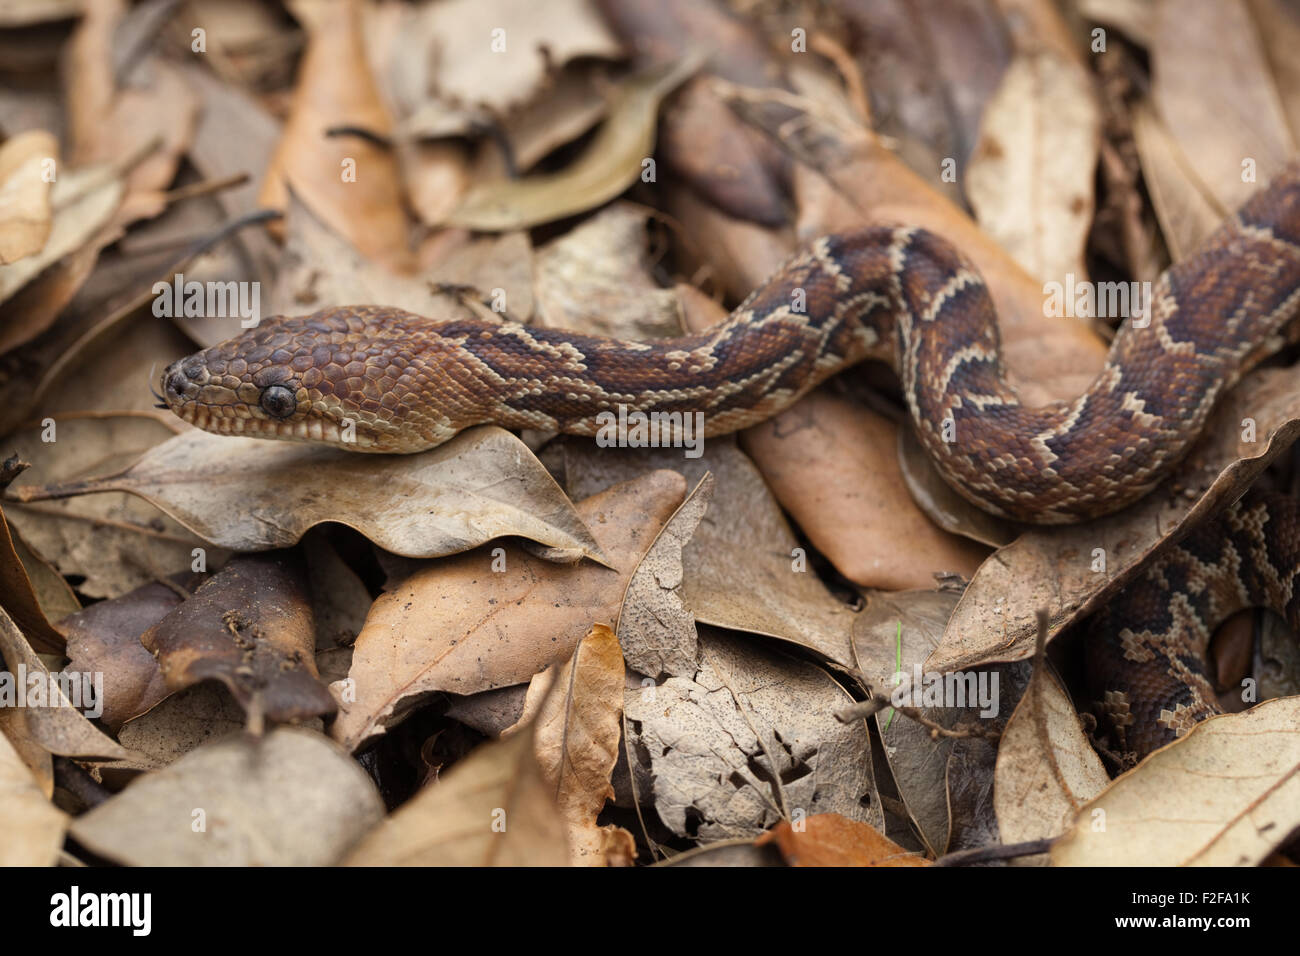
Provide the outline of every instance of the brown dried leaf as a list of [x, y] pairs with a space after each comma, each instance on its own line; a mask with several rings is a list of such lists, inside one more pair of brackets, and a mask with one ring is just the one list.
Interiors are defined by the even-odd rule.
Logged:
[[819, 389], [779, 415], [742, 433], [741, 444], [757, 465], [775, 495], [812, 542], [846, 578], [863, 586], [890, 590], [932, 587], [935, 573], [948, 572], [971, 576], [988, 553], [984, 547], [938, 528], [910, 499], [899, 467], [897, 425], [825, 389]]
[[504, 429], [488, 426], [466, 431], [448, 443], [417, 455], [371, 456], [305, 444], [217, 436], [193, 428], [153, 448], [129, 468], [106, 477], [44, 486], [16, 486], [10, 490], [22, 502], [122, 490], [146, 499], [217, 545], [242, 552], [292, 546], [312, 526], [329, 520], [351, 526], [388, 551], [418, 558], [460, 553], [498, 536], [517, 535], [604, 561], [599, 548], [560, 489], [521, 442]]
[[1300, 696], [1263, 702], [1245, 713], [1214, 716], [1196, 725], [1187, 735], [1155, 752], [1079, 810], [1072, 828], [1052, 845], [1052, 865], [1255, 866], [1288, 841], [1300, 825]]
[[27, 570], [15, 547], [15, 542], [4, 513], [0, 510], [0, 603], [36, 649], [44, 653], [62, 653], [65, 643], [63, 634], [50, 623], [40, 603]]
[[521, 683], [551, 664], [568, 658], [594, 621], [615, 621], [629, 578], [661, 527], [683, 500], [686, 483], [675, 473], [657, 471], [580, 502], [576, 514], [589, 525], [611, 568], [584, 562], [567, 566], [548, 563], [514, 546], [478, 551], [433, 563], [392, 586], [375, 603], [355, 647], [353, 666], [347, 681], [334, 687], [341, 711], [330, 732], [352, 750], [397, 721], [421, 699], [436, 690], [464, 694]]
[[[950, 591], [919, 590], [868, 594], [866, 606], [853, 623], [853, 645], [857, 665], [874, 694], [889, 694], [896, 685], [895, 673], [910, 676], [915, 665], [921, 664], [939, 641], [960, 595]], [[890, 710], [878, 713], [875, 718], [885, 754], [901, 800], [924, 846], [936, 857], [945, 852], [951, 827], [950, 809], [945, 779], [947, 763], [955, 742], [951, 737], [932, 737], [929, 729]], [[955, 708], [921, 708], [924, 717], [950, 728], [961, 716]]]
[[365, 258], [400, 273], [409, 270], [411, 262], [407, 241], [408, 222], [402, 201], [399, 170], [392, 152], [362, 137], [351, 135], [328, 136], [330, 129], [350, 127], [382, 136], [391, 132], [391, 121], [381, 100], [363, 48], [359, 0], [316, 1], [297, 3], [294, 8], [308, 31], [307, 47], [301, 62], [289, 116], [264, 181], [260, 197], [261, 205], [284, 211], [288, 208], [290, 187], [334, 232], [345, 237]]
[[1157, 116], [1150, 104], [1144, 101], [1136, 105], [1133, 111], [1134, 136], [1143, 171], [1143, 177], [1151, 196], [1153, 206], [1172, 259], [1175, 263], [1186, 257], [1213, 232], [1224, 218], [1225, 210], [1198, 180], [1180, 146]]
[[215, 679], [224, 684], [249, 715], [260, 714], [277, 723], [332, 713], [336, 707], [315, 666], [315, 630], [305, 571], [293, 553], [237, 556], [140, 637], [140, 643], [156, 658], [169, 690], [174, 692], [204, 680]]
[[[183, 597], [176, 589], [161, 582], [149, 582], [120, 597], [98, 602], [60, 621], [59, 627], [67, 637], [67, 652], [70, 668], [77, 671], [102, 672], [105, 676], [105, 697], [101, 718], [106, 726], [115, 729], [134, 717], [147, 711], [166, 697], [168, 692], [157, 662], [140, 642], [140, 637], [182, 603]], [[183, 590], [196, 586], [202, 578], [185, 572], [171, 577], [172, 584]]]
[[848, 866], [889, 867], [928, 866], [929, 861], [905, 850], [868, 824], [833, 813], [815, 814], [802, 821], [799, 829], [783, 820], [754, 842], [757, 847], [772, 843], [779, 847], [788, 865], [802, 867], [819, 866], [842, 867]]
[[[860, 43], [855, 42], [856, 61], [871, 95], [873, 129], [898, 142], [899, 157], [918, 175], [934, 177], [943, 158], [952, 157], [963, 170], [977, 138], [981, 115], [1004, 73], [1011, 52], [1005, 23], [996, 5], [964, 4], [957, 8], [927, 3], [919, 16], [915, 0], [850, 0], [842, 5], [843, 15], [861, 32]], [[954, 188], [948, 199], [961, 201]]]
[[324, 866], [336, 862], [360, 837], [383, 818], [383, 803], [373, 784], [357, 763], [321, 734], [294, 728], [280, 728], [262, 737], [236, 734], [197, 749], [166, 768], [141, 776], [120, 793], [75, 820], [70, 831], [77, 841], [99, 855], [127, 866]]
[[[205, 546], [205, 542], [145, 500], [118, 492], [102, 496], [23, 504], [16, 499], [42, 481], [75, 480], [88, 472], [114, 472], [174, 433], [157, 411], [145, 416], [59, 416], [52, 427], [26, 430], [8, 437], [13, 448], [34, 465], [7, 489], [6, 518], [32, 549], [54, 563], [63, 575], [84, 575], [78, 591], [91, 597], [115, 597], [193, 564], [193, 548]], [[224, 552], [208, 547], [206, 560], [215, 565], [224, 559]], [[77, 381], [72, 387], [79, 389], [91, 383]], [[116, 364], [105, 357], [105, 364], [113, 368]]]

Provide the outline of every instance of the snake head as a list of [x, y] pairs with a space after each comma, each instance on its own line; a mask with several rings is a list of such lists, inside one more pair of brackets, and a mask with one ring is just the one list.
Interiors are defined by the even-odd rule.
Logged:
[[454, 435], [445, 418], [414, 399], [425, 393], [419, 386], [424, 370], [412, 354], [409, 338], [394, 319], [395, 310], [331, 309], [305, 317], [269, 319], [256, 329], [175, 362], [164, 370], [158, 384], [164, 405], [188, 423], [217, 434], [321, 443], [363, 452], [410, 452], [429, 448]]

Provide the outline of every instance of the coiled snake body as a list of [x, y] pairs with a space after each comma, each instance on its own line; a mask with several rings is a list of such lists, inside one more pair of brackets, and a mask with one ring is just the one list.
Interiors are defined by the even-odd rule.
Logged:
[[[890, 361], [897, 372], [916, 433], [945, 480], [967, 499], [991, 513], [1029, 523], [1069, 523], [1115, 511], [1142, 496], [1168, 475], [1196, 438], [1217, 398], [1255, 363], [1282, 344], [1279, 333], [1300, 305], [1300, 165], [1293, 165], [1213, 234], [1197, 253], [1168, 270], [1156, 283], [1146, 326], [1128, 322], [1118, 331], [1103, 371], [1079, 399], [1036, 408], [1023, 406], [1003, 376], [995, 311], [985, 285], [970, 262], [945, 240], [923, 229], [879, 227], [818, 239], [746, 299], [724, 323], [703, 332], [645, 344], [520, 325], [473, 320], [436, 322], [394, 309], [366, 306], [329, 309], [305, 317], [281, 318], [171, 365], [161, 379], [164, 400], [184, 420], [217, 433], [329, 443], [360, 452], [415, 452], [437, 445], [464, 428], [487, 422], [583, 435], [596, 435], [601, 411], [702, 412], [707, 436], [755, 425], [785, 408], [830, 376], [868, 357]], [[1157, 669], [1163, 665], [1143, 651], [1125, 656], [1125, 667]], [[1205, 693], [1179, 677], [1199, 702]], [[1185, 634], [1164, 643], [1188, 647]]]

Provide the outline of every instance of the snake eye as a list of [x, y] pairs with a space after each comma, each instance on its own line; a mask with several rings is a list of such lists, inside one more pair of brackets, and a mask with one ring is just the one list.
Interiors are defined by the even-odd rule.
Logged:
[[297, 404], [294, 392], [282, 385], [272, 385], [262, 391], [260, 397], [260, 406], [265, 413], [274, 419], [285, 419], [291, 416], [296, 410]]

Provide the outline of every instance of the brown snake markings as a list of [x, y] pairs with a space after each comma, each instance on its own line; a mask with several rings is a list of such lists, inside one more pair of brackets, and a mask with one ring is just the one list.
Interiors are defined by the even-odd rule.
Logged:
[[[725, 322], [704, 332], [643, 344], [563, 331], [473, 320], [437, 322], [394, 309], [370, 306], [329, 309], [304, 317], [279, 319], [171, 365], [160, 380], [168, 406], [186, 421], [218, 433], [330, 443], [361, 452], [414, 452], [437, 445], [464, 428], [486, 422], [593, 436], [598, 412], [628, 409], [705, 413], [705, 435], [717, 435], [755, 424], [781, 411], [828, 377], [866, 358], [886, 360], [896, 369], [917, 434], [947, 483], [988, 512], [1022, 521], [1052, 524], [1076, 522], [1117, 510], [1139, 498], [1166, 477], [1190, 447], [1220, 394], [1281, 343], [1279, 333], [1300, 305], [1300, 164], [1294, 164], [1155, 284], [1149, 327], [1121, 326], [1100, 375], [1079, 399], [1036, 408], [1023, 406], [1003, 375], [995, 311], [985, 285], [970, 262], [941, 237], [921, 229], [878, 227], [819, 239], [748, 297]], [[1169, 616], [1179, 635], [1133, 643], [1121, 656], [1127, 668], [1167, 669], [1192, 696], [1174, 706], [1202, 715], [1213, 705], [1182, 660], [1161, 653], [1159, 665], [1144, 647], [1191, 648], [1188, 614]], [[1138, 712], [1131, 689], [1112, 689], [1108, 712]], [[1161, 584], [1166, 605], [1197, 603]], [[355, 443], [342, 443], [341, 423], [355, 422]], [[795, 311], [796, 291], [804, 293], [805, 310]], [[948, 419], [956, 440], [942, 440]], [[1256, 547], [1256, 560], [1273, 553]]]

